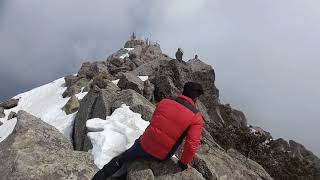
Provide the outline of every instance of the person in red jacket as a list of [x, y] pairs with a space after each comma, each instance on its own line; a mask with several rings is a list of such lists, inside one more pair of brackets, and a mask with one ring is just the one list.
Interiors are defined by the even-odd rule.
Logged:
[[193, 159], [196, 152], [197, 152], [200, 141], [203, 124], [202, 115], [195, 107], [195, 103], [198, 97], [204, 93], [202, 87], [199, 83], [191, 82], [187, 82], [184, 86], [183, 94], [175, 98], [167, 98], [160, 101], [157, 106], [153, 114], [149, 125], [141, 136], [135, 142], [133, 146], [118, 156], [114, 158], [93, 176], [93, 180], [104, 180], [108, 177], [113, 175], [117, 171], [118, 171], [125, 162], [132, 161], [139, 158], [155, 159], [156, 160], [163, 161], [172, 157], [184, 138], [186, 139], [181, 157], [178, 163], [182, 169], [186, 169]]

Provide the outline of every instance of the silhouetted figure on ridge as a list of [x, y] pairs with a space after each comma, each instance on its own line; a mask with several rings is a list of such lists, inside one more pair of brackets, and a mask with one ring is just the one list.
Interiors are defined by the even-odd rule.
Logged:
[[182, 61], [183, 53], [182, 49], [180, 48], [179, 47], [175, 55], [177, 60]]

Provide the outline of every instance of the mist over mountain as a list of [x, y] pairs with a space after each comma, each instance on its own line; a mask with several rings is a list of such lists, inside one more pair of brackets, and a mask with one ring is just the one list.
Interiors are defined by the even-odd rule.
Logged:
[[320, 155], [320, 146], [316, 137], [320, 135], [318, 129], [319, 125], [318, 110], [320, 101], [319, 70], [318, 72], [320, 54], [318, 50], [320, 37], [318, 2], [293, 0], [280, 1], [217, 1], [202, 0], [192, 1], [144, 1], [140, 0], [115, 2], [98, 0], [93, 2], [83, 1], [70, 1], [66, 2], [61, 0], [48, 2], [37, 0], [24, 1], [10, 0], [2, 0], [0, 4], [0, 77], [0, 100], [5, 100], [17, 94], [49, 82], [60, 77], [77, 72], [83, 60], [104, 60], [106, 55], [117, 50], [132, 32], [137, 31], [140, 38], [149, 38], [155, 41], [159, 41], [164, 52], [172, 56], [178, 47], [183, 48], [186, 58], [190, 59], [196, 54], [207, 63], [213, 66], [217, 74], [216, 83], [220, 88], [222, 101], [239, 108], [245, 112], [250, 122], [263, 127], [275, 136], [293, 139], [303, 143], [317, 154]]

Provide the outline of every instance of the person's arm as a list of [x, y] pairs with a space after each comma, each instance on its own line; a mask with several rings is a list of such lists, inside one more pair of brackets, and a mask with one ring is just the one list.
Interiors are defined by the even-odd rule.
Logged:
[[202, 117], [200, 112], [195, 115], [195, 117], [193, 123], [190, 127], [188, 131], [181, 158], [179, 162], [182, 167], [184, 166], [185, 168], [187, 165], [187, 164], [191, 163], [194, 157], [194, 156], [198, 149], [200, 141], [202, 129], [203, 127], [203, 122]]

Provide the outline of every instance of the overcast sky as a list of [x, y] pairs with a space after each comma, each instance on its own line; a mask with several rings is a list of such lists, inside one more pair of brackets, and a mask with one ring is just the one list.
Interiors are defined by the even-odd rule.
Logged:
[[320, 100], [320, 10], [320, 2], [315, 0], [173, 0], [126, 0], [122, 1], [94, 0], [46, 0], [0, 0], [0, 101], [20, 93], [69, 74], [76, 73], [83, 61], [104, 60], [109, 54], [122, 47], [129, 36], [134, 30], [140, 38], [149, 38], [160, 43], [163, 52], [172, 56], [178, 47], [184, 48], [185, 60], [198, 54], [201, 60], [213, 66], [216, 72], [216, 83], [220, 91], [222, 101], [244, 111], [250, 123], [259, 126], [272, 133], [274, 137], [282, 137], [296, 140], [304, 144], [319, 156], [320, 154], [319, 132], [320, 122], [319, 114]]

